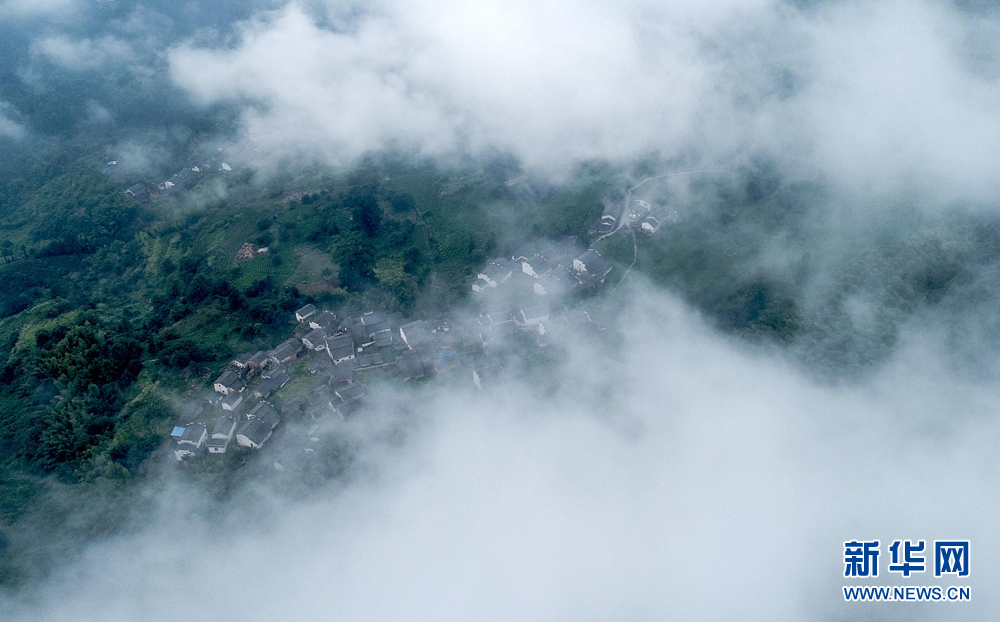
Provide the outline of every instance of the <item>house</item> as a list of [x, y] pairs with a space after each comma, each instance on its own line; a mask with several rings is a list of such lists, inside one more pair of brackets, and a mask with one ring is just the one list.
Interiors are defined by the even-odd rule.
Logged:
[[573, 269], [577, 274], [593, 284], [603, 283], [606, 276], [611, 271], [613, 266], [608, 262], [596, 251], [589, 248], [586, 252], [573, 260]]
[[379, 333], [391, 333], [392, 327], [385, 313], [380, 311], [374, 311], [365, 314], [360, 317], [360, 324], [364, 329], [364, 337], [359, 341], [362, 347], [376, 343], [380, 341], [384, 344], [391, 345], [392, 341], [391, 334], [388, 335], [388, 343], [386, 343], [385, 336], [379, 337]]
[[500, 367], [494, 362], [485, 360], [473, 368], [472, 373], [472, 379], [474, 384], [479, 390], [483, 390], [483, 385], [491, 383], [497, 379], [500, 373]]
[[311, 304], [307, 304], [295, 312], [296, 321], [301, 322], [314, 315], [317, 311], [315, 305]]
[[133, 197], [138, 203], [143, 204], [147, 203], [149, 200], [149, 194], [144, 185], [140, 183], [127, 188], [126, 193]]
[[343, 420], [344, 416], [339, 406], [342, 404], [338, 398], [334, 397], [338, 405], [328, 402], [315, 407], [310, 408], [307, 413], [312, 420], [318, 422], [326, 418], [333, 418]]
[[184, 426], [176, 426], [170, 435], [176, 440], [177, 446], [174, 452], [175, 458], [179, 461], [181, 461], [197, 452], [205, 442], [207, 437], [207, 429], [204, 423], [191, 423]]
[[206, 444], [210, 453], [225, 453], [229, 442], [232, 438], [237, 422], [237, 417], [233, 415], [223, 415], [217, 421], [210, 438], [207, 439]]
[[418, 346], [425, 343], [430, 342], [432, 338], [423, 321], [414, 321], [400, 327], [400, 336], [402, 340], [411, 351]]
[[436, 320], [423, 320], [423, 327], [429, 332], [435, 334], [449, 332], [450, 330], [450, 326], [444, 319], [440, 319]]
[[207, 426], [203, 423], [190, 423], [183, 426], [176, 426], [170, 435], [175, 439], [178, 446], [186, 445], [196, 449], [200, 448], [207, 438]]
[[161, 192], [170, 193], [177, 192], [189, 188], [195, 182], [197, 178], [196, 174], [202, 172], [199, 167], [184, 168], [166, 181], [161, 183], [157, 187]]
[[414, 351], [405, 352], [397, 356], [395, 360], [399, 377], [404, 380], [409, 380], [422, 377], [426, 373], [423, 361], [419, 353]]
[[247, 369], [248, 363], [253, 354], [247, 353], [239, 355], [232, 360], [231, 364], [241, 371]]
[[358, 362], [357, 367], [359, 369], [381, 365], [384, 361], [381, 352], [375, 352], [370, 354], [364, 355], [357, 357]]
[[485, 281], [487, 287], [495, 288], [499, 285], [505, 283], [511, 276], [513, 271], [508, 260], [502, 258], [498, 258], [491, 261], [477, 276], [480, 280]]
[[564, 295], [579, 285], [579, 280], [571, 274], [569, 270], [561, 266], [557, 266], [556, 268], [542, 275], [537, 281], [533, 283], [533, 290], [535, 294], [553, 296], [555, 297]]
[[268, 397], [287, 383], [291, 379], [287, 373], [281, 373], [272, 378], [265, 378], [253, 391], [253, 395], [259, 399], [263, 399]]
[[352, 383], [344, 387], [336, 388], [335, 393], [345, 404], [351, 402], [357, 401], [361, 399], [366, 395], [366, 391], [364, 385], [360, 383]]
[[383, 330], [391, 330], [391, 326], [385, 313], [381, 311], [373, 311], [365, 314], [360, 317], [360, 322], [365, 328], [365, 332], [370, 335]]
[[473, 292], [481, 292], [490, 287], [489, 281], [483, 277], [480, 276], [472, 285]]
[[233, 393], [233, 394], [226, 396], [220, 403], [223, 410], [230, 411], [234, 411], [242, 401], [243, 397], [240, 393]]
[[256, 371], [262, 370], [266, 366], [269, 359], [266, 351], [258, 351], [247, 360], [247, 368]]
[[540, 254], [536, 254], [529, 259], [522, 259], [521, 262], [522, 272], [536, 279], [550, 270], [550, 266], [546, 260]]
[[309, 408], [316, 408], [326, 404], [331, 404], [336, 392], [327, 385], [321, 385], [310, 393], [308, 400]]
[[236, 436], [237, 441], [240, 446], [254, 449], [258, 449], [269, 439], [273, 432], [273, 430], [261, 421], [256, 419], [248, 419], [241, 427]]
[[226, 369], [215, 381], [213, 385], [214, 390], [222, 395], [229, 396], [243, 391], [246, 385], [235, 370], [231, 369]]
[[330, 358], [335, 364], [355, 358], [356, 354], [356, 350], [354, 340], [350, 334], [341, 334], [333, 337], [327, 337], [326, 342], [326, 349]]
[[660, 228], [661, 224], [658, 219], [653, 216], [647, 216], [641, 223], [641, 230], [647, 233], [654, 233]]
[[269, 378], [274, 378], [282, 374], [286, 373], [287, 369], [285, 365], [271, 363], [273, 364], [261, 374], [262, 378], [268, 379]]
[[614, 231], [617, 226], [619, 217], [622, 209], [620, 205], [612, 202], [606, 202], [602, 214], [591, 226], [589, 230], [589, 234], [606, 234]]
[[551, 243], [538, 253], [551, 267], [562, 261], [564, 258], [576, 256], [578, 249], [578, 238], [572, 235], [565, 236], [556, 241]]
[[326, 349], [326, 331], [322, 328], [316, 328], [302, 338], [302, 342], [305, 347], [312, 350], [321, 351]]
[[296, 360], [298, 354], [303, 348], [302, 341], [296, 338], [290, 338], [269, 352], [269, 356], [272, 361], [278, 364], [285, 364]]
[[334, 364], [330, 358], [326, 356], [315, 356], [308, 359], [307, 368], [309, 373], [313, 375], [326, 372], [333, 368]]
[[357, 359], [351, 359], [334, 365], [330, 373], [329, 384], [334, 385], [341, 383], [348, 383], [353, 382], [354, 376], [354, 370], [356, 365]]
[[328, 311], [324, 311], [308, 320], [309, 328], [316, 329], [324, 329], [330, 332], [334, 332], [337, 328], [333, 325], [336, 323], [336, 315]]
[[265, 401], [261, 401], [247, 413], [248, 418], [258, 420], [264, 423], [268, 428], [273, 429], [280, 423], [281, 417], [271, 404]]
[[384, 347], [392, 346], [394, 341], [393, 335], [393, 331], [389, 330], [385, 330], [374, 334], [374, 345], [379, 348]]
[[549, 314], [547, 307], [543, 305], [531, 305], [523, 308], [518, 311], [516, 317], [516, 322], [521, 326], [537, 326], [540, 322], [548, 320]]

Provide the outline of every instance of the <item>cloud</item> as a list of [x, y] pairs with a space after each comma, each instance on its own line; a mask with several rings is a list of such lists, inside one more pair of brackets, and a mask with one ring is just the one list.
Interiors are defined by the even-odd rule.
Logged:
[[60, 17], [64, 18], [77, 13], [81, 6], [80, 0], [4, 0], [0, 5], [0, 17], [8, 16], [19, 17]]
[[18, 116], [16, 110], [8, 103], [0, 100], [0, 137], [5, 137], [17, 139], [24, 138], [27, 134], [27, 130], [24, 125], [15, 120], [12, 116]]
[[998, 187], [990, 164], [1000, 156], [1000, 146], [990, 138], [1000, 129], [998, 57], [985, 42], [997, 26], [992, 17], [968, 15], [938, 2], [823, 3], [806, 11], [762, 0], [732, 0], [724, 3], [576, 2], [565, 0], [461, 3], [382, 1], [351, 19], [321, 19], [298, 2], [245, 23], [235, 45], [182, 44], [169, 50], [172, 79], [200, 102], [236, 101], [244, 104], [244, 128], [259, 149], [276, 156], [305, 155], [345, 162], [367, 150], [395, 146], [415, 147], [431, 154], [483, 151], [495, 147], [511, 150], [532, 167], [553, 170], [585, 158], [633, 158], [655, 150], [667, 157], [694, 152], [706, 160], [730, 161], [763, 149], [857, 191], [898, 191], [901, 186], [939, 191], [945, 198], [995, 196]]
[[74, 39], [64, 35], [55, 35], [40, 39], [33, 44], [33, 51], [44, 56], [60, 67], [74, 71], [93, 70], [111, 64], [121, 64], [135, 59], [136, 52], [128, 42], [110, 35], [92, 39]]
[[[949, 372], [932, 340], [912, 339], [886, 369], [858, 385], [835, 387], [815, 383], [774, 354], [741, 350], [712, 332], [679, 303], [663, 294], [643, 291], [617, 310], [624, 331], [619, 345], [594, 346], [575, 339], [566, 363], [542, 381], [512, 377], [487, 397], [465, 386], [433, 386], [387, 400], [339, 433], [361, 444], [347, 485], [324, 484], [308, 501], [290, 503], [248, 486], [223, 510], [190, 490], [161, 495], [163, 510], [132, 534], [90, 546], [84, 556], [32, 596], [35, 606], [16, 611], [19, 620], [169, 620], [196, 607], [214, 618], [252, 620], [332, 618], [350, 620], [571, 620], [594, 619], [802, 620], [896, 618], [955, 619], [953, 605], [909, 605], [906, 610], [843, 603], [843, 541], [854, 538], [972, 538], [975, 570], [968, 579], [974, 598], [960, 614], [983, 618], [996, 609], [997, 538], [989, 517], [998, 500], [992, 442], [998, 431], [991, 407], [999, 396], [995, 385], [977, 384]], [[192, 499], [212, 508], [202, 513], [185, 511]], [[916, 584], [939, 583], [925, 575]], [[878, 584], [901, 583], [891, 575]]]

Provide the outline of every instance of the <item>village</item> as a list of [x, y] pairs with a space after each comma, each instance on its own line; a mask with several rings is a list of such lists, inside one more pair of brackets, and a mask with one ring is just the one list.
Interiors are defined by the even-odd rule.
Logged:
[[361, 410], [372, 384], [387, 380], [409, 383], [444, 373], [459, 375], [480, 392], [493, 384], [504, 371], [503, 349], [547, 348], [560, 334], [585, 331], [599, 334], [602, 330], [584, 310], [569, 308], [572, 293], [598, 288], [613, 269], [594, 249], [581, 249], [575, 236], [552, 242], [537, 240], [512, 257], [493, 258], [476, 274], [472, 290], [479, 303], [479, 314], [449, 318], [395, 320], [379, 309], [344, 318], [310, 303], [294, 312], [294, 334], [273, 348], [236, 356], [212, 383], [210, 396], [185, 403], [171, 434], [175, 459], [182, 461], [200, 453], [224, 454], [233, 447], [259, 451], [284, 421], [303, 422], [310, 433], [326, 421], [345, 421]]

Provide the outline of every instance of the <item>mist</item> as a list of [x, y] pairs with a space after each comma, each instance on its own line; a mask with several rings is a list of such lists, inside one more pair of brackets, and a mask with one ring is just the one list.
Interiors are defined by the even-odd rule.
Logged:
[[998, 28], [995, 16], [965, 12], [943, 2], [818, 3], [804, 8], [755, 0], [735, 0], [722, 3], [512, 3], [384, 2], [369, 4], [345, 21], [336, 3], [293, 3], [240, 24], [235, 45], [187, 41], [168, 50], [171, 79], [198, 102], [235, 102], [243, 106], [242, 127], [263, 161], [306, 156], [346, 163], [365, 151], [400, 145], [441, 157], [456, 152], [474, 154], [498, 147], [514, 153], [529, 167], [552, 174], [565, 173], [574, 162], [592, 158], [625, 160], [653, 153], [710, 166], [735, 166], [759, 151], [776, 156], [788, 172], [808, 177], [821, 175], [850, 196], [919, 192], [931, 203], [992, 198], [997, 191], [993, 165], [997, 160], [997, 50], [988, 37]]
[[[814, 342], [761, 343], [726, 335], [682, 296], [635, 273], [616, 292], [588, 302], [608, 326], [600, 341], [572, 335], [554, 345], [565, 354], [551, 370], [516, 366], [483, 393], [469, 383], [382, 388], [361, 416], [320, 429], [316, 438], [348, 447], [352, 459], [338, 479], [308, 482], [294, 465], [310, 459], [313, 440], [267, 447], [256, 471], [223, 497], [165, 466], [122, 531], [80, 544], [77, 555], [18, 593], [0, 594], [0, 618], [16, 620], [165, 620], [198, 613], [222, 619], [465, 620], [929, 620], [990, 619], [1000, 607], [997, 535], [998, 356], [995, 260], [977, 264], [958, 248], [974, 236], [933, 242], [967, 272], [939, 301], [910, 305], [878, 276], [904, 271], [932, 250], [892, 255], [895, 265], [871, 250], [884, 243], [904, 245], [956, 214], [993, 221], [1000, 196], [1000, 19], [995, 10], [935, 1], [819, 2], [541, 2], [260, 2], [244, 6], [121, 2], [106, 15], [69, 0], [39, 2], [0, 2], [0, 20], [26, 42], [0, 95], [0, 145], [86, 131], [107, 136], [101, 152], [132, 176], [169, 170], [186, 154], [226, 140], [228, 161], [263, 173], [309, 164], [348, 168], [369, 154], [390, 151], [455, 166], [505, 153], [540, 183], [561, 184], [588, 161], [611, 162], [631, 184], [647, 169], [737, 172], [764, 160], [778, 178], [821, 188], [799, 214], [797, 239], [778, 226], [745, 270], [784, 278], [804, 264], [796, 292], [810, 321], [840, 320]], [[972, 603], [844, 603], [843, 543], [849, 539], [970, 539]], [[57, 123], [25, 102], [63, 79], [98, 84]], [[840, 376], [815, 360], [852, 357], [857, 342], [874, 342], [880, 331], [893, 334], [856, 374]], [[94, 77], [106, 71], [134, 88], [116, 101], [113, 86]], [[200, 205], [227, 195], [221, 182], [188, 201]], [[677, 183], [670, 195], [683, 210], [691, 188]], [[186, 128], [191, 119], [213, 120], [196, 140]], [[938, 584], [928, 574], [902, 583]]]
[[[221, 505], [196, 489], [167, 486], [154, 512], [137, 516], [132, 532], [93, 544], [76, 560], [18, 603], [7, 603], [7, 620], [170, 620], [195, 609], [221, 619], [266, 620], [279, 618], [487, 620], [672, 619], [818, 620], [823, 619], [981, 619], [996, 608], [996, 539], [990, 518], [998, 504], [992, 447], [999, 431], [991, 410], [999, 395], [995, 384], [971, 382], [942, 366], [933, 335], [912, 335], [889, 364], [867, 380], [847, 387], [819, 384], [790, 365], [781, 353], [746, 347], [719, 336], [674, 297], [635, 287], [617, 310], [621, 319], [610, 345], [572, 339], [565, 363], [550, 372], [550, 391], [516, 374], [481, 395], [472, 386], [386, 396], [372, 414], [332, 431], [353, 444], [358, 455], [346, 479], [316, 488], [306, 500], [290, 501], [279, 494], [286, 471], [249, 483]], [[844, 604], [841, 593], [843, 541], [854, 538], [942, 538], [960, 534], [974, 543], [973, 603], [924, 607]]]

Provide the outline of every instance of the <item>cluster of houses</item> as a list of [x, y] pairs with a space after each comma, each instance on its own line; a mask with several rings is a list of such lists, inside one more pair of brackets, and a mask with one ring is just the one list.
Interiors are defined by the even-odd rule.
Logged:
[[[471, 381], [480, 391], [499, 376], [503, 369], [494, 347], [507, 344], [517, 334], [543, 348], [555, 334], [584, 326], [595, 331], [601, 331], [585, 312], [563, 309], [553, 314], [545, 304], [529, 304], [502, 311], [485, 312], [476, 317], [450, 321], [442, 319], [413, 321], [396, 324], [382, 311], [376, 310], [342, 319], [309, 303], [295, 312], [296, 327], [293, 336], [270, 350], [236, 356], [212, 384], [213, 398], [188, 403], [172, 432], [175, 456], [179, 461], [206, 449], [209, 454], [225, 454], [234, 438], [240, 448], [261, 449], [284, 419], [309, 419], [317, 423], [326, 418], [347, 419], [364, 404], [369, 380], [382, 375], [408, 382], [447, 371], [471, 372]], [[292, 380], [295, 373], [313, 375], [312, 390], [300, 395], [275, 395]], [[211, 427], [204, 420], [207, 414], [216, 416]]]
[[677, 221], [677, 211], [668, 213], [655, 207], [647, 201], [642, 199], [633, 199], [625, 209], [615, 203], [609, 202], [605, 204], [604, 211], [594, 222], [588, 232], [593, 235], [602, 235], [609, 234], [622, 227], [629, 227], [639, 231], [651, 234], [659, 230], [665, 220]]
[[[198, 180], [205, 171], [213, 168], [215, 164], [207, 164], [203, 166], [186, 167], [166, 180], [155, 185], [151, 193], [142, 183], [138, 183], [126, 189], [125, 192], [140, 204], [146, 204], [152, 197], [173, 195], [191, 188]], [[229, 164], [222, 162], [217, 168], [218, 174], [226, 178], [232, 173], [233, 169]], [[109, 162], [103, 172], [107, 173], [118, 161]], [[212, 159], [212, 161], [218, 163], [218, 157]], [[219, 153], [224, 149], [219, 146]]]
[[580, 252], [576, 236], [568, 236], [558, 241], [549, 243], [536, 251], [522, 249], [510, 258], [500, 257], [489, 260], [487, 264], [477, 275], [472, 287], [473, 292], [482, 293], [503, 287], [507, 289], [533, 293], [551, 300], [565, 295], [579, 287], [595, 287], [602, 284], [612, 269], [612, 264], [603, 258], [596, 250], [590, 249]]

